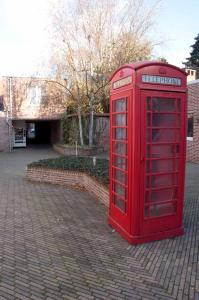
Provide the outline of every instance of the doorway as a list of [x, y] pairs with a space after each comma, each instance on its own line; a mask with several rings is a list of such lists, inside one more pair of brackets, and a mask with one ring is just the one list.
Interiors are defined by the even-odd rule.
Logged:
[[39, 121], [35, 122], [27, 122], [27, 143], [28, 145], [33, 144], [51, 144], [51, 122], [49, 121]]

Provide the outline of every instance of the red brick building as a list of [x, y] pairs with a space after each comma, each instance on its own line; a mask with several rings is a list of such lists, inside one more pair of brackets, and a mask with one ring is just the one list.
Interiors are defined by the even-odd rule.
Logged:
[[52, 144], [61, 140], [61, 116], [66, 110], [66, 106], [67, 100], [63, 90], [56, 86], [56, 84], [43, 79], [33, 78], [5, 77], [0, 78], [0, 151], [3, 151], [13, 147], [25, 147], [29, 144]]
[[199, 162], [199, 79], [196, 80], [188, 82], [188, 122], [187, 141], [187, 160], [190, 161], [195, 162]]

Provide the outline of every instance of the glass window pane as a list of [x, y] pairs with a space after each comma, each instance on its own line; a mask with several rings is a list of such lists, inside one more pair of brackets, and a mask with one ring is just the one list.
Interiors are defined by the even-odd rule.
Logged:
[[117, 181], [121, 182], [121, 183], [126, 185], [127, 183], [127, 177], [125, 173], [119, 170], [114, 170], [114, 177]]
[[168, 174], [166, 175], [155, 175], [151, 176], [151, 186], [152, 188], [156, 188], [160, 187], [167, 186], [177, 185], [178, 183], [178, 174]]
[[146, 160], [146, 173], [150, 173], [151, 171], [151, 165], [149, 164], [151, 164], [150, 161], [151, 160]]
[[179, 171], [179, 164], [180, 166], [179, 161], [177, 158], [175, 161], [175, 171]]
[[173, 200], [178, 198], [178, 188], [176, 187], [172, 188], [157, 190], [153, 191], [153, 189], [150, 193], [150, 202], [160, 202]]
[[145, 217], [149, 217], [149, 207], [146, 206], [144, 209], [144, 215]]
[[151, 192], [147, 191], [145, 193], [145, 203], [149, 203], [150, 197], [150, 193]]
[[125, 192], [125, 188], [121, 185], [119, 183], [113, 182], [113, 191], [124, 198], [126, 198], [125, 195], [126, 197]]
[[124, 212], [126, 211], [125, 206], [125, 201], [117, 196], [118, 195], [114, 195], [115, 199], [115, 202], [114, 202], [117, 207]]
[[125, 98], [121, 98], [123, 99], [114, 100], [113, 103], [113, 112], [123, 112], [127, 111], [127, 99]]
[[146, 180], [145, 185], [146, 183], [146, 188], [150, 188], [150, 176], [146, 176]]
[[113, 129], [113, 135], [116, 140], [126, 140], [127, 138], [127, 129], [125, 128], [117, 128]]
[[174, 214], [176, 211], [176, 203], [174, 202], [170, 202], [172, 203], [165, 203], [153, 205], [150, 206], [150, 217], [153, 217], [167, 215]]
[[176, 213], [176, 202], [178, 199], [178, 183], [179, 159], [178, 159], [180, 136], [180, 100], [175, 98], [147, 97], [146, 110], [146, 160], [145, 169], [146, 173], [145, 182], [145, 204], [144, 213], [145, 217], [152, 217]]
[[113, 142], [113, 152], [118, 154], [125, 155], [127, 154], [127, 144], [123, 143], [115, 142]]
[[177, 156], [176, 150], [176, 146], [178, 145], [174, 144], [160, 145], [154, 145], [154, 143], [151, 147], [151, 157], [154, 158], [162, 158], [173, 157]]
[[180, 138], [180, 130], [176, 129], [153, 129], [152, 132], [152, 142], [178, 142]]
[[127, 126], [127, 115], [125, 114], [115, 114], [117, 115], [113, 115], [113, 126]]
[[180, 125], [180, 115], [178, 114], [163, 114], [153, 113], [152, 118], [152, 127], [164, 127], [168, 128], [173, 127], [179, 127]]
[[151, 127], [151, 113], [147, 113], [147, 127]]
[[124, 170], [128, 169], [127, 168], [127, 160], [125, 158], [117, 156], [113, 156], [113, 164], [114, 166]]
[[[151, 163], [151, 168], [148, 167], [147, 170], [148, 172], [155, 173], [165, 173], [178, 171], [178, 160], [176, 159], [170, 159], [166, 160], [152, 160]], [[149, 161], [147, 161], [147, 165], [149, 165]]]
[[147, 158], [151, 156], [150, 149], [150, 145], [146, 145], [146, 156]]
[[178, 198], [178, 188], [174, 187], [176, 188], [172, 188], [152, 191], [150, 193], [150, 197], [149, 201], [155, 203], [159, 202], [170, 201], [174, 200]]
[[176, 101], [175, 99], [167, 98], [159, 98], [153, 97], [152, 100], [152, 111], [155, 112], [166, 112], [166, 111], [170, 112], [174, 112], [176, 111], [176, 107], [175, 103]]
[[177, 109], [179, 113], [181, 110], [181, 100], [179, 99], [177, 99]]
[[151, 131], [152, 133], [151, 129], [147, 129], [147, 142], [151, 142]]
[[147, 97], [147, 110], [150, 111], [151, 109], [151, 98], [149, 97]]

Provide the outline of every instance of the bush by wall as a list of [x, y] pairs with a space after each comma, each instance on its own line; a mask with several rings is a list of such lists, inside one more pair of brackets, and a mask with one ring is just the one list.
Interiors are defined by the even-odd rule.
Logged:
[[[65, 116], [62, 120], [63, 136], [63, 143], [68, 144], [75, 144], [76, 140], [80, 145], [79, 128], [78, 119], [77, 115], [73, 115], [69, 116]], [[82, 116], [82, 120], [83, 136], [84, 142], [87, 146], [88, 142], [89, 122], [89, 117], [85, 115], [86, 116]], [[94, 116], [94, 128], [93, 126], [94, 134], [94, 144], [96, 144], [95, 131], [96, 133], [96, 119]]]
[[34, 162], [28, 165], [28, 167], [39, 167], [52, 169], [61, 170], [75, 171], [84, 172], [98, 180], [101, 183], [107, 186], [108, 186], [109, 182], [109, 162], [107, 159], [99, 158], [101, 159], [96, 158], [96, 164], [94, 165], [92, 157], [86, 157], [66, 156], [62, 156], [54, 159], [47, 159], [41, 160], [37, 162]]

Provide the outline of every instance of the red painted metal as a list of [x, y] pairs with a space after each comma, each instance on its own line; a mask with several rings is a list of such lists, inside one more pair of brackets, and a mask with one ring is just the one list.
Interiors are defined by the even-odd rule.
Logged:
[[159, 62], [150, 62], [152, 61], [125, 65], [118, 69], [111, 77], [110, 116], [110, 191], [109, 222], [129, 243], [136, 244], [177, 236], [183, 234], [182, 218], [183, 208], [186, 143], [187, 103], [186, 73], [177, 67]]

